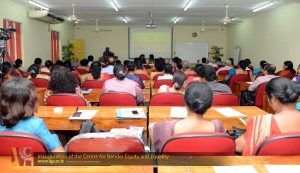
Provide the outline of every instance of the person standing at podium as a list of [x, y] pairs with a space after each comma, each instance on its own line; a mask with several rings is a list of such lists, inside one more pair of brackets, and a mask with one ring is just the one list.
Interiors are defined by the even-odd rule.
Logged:
[[103, 57], [108, 57], [112, 55], [114, 53], [111, 52], [109, 47], [106, 47], [104, 52], [103, 53]]

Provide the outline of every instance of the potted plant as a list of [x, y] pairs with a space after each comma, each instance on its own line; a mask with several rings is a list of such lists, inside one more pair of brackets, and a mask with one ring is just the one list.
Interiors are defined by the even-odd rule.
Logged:
[[68, 45], [63, 45], [62, 48], [62, 59], [63, 61], [70, 60], [71, 62], [73, 55], [74, 57], [73, 48], [74, 48], [73, 44], [69, 43]]
[[215, 61], [219, 56], [219, 58], [223, 57], [223, 53], [221, 51], [224, 49], [222, 47], [212, 46], [210, 50], [211, 59], [212, 57]]

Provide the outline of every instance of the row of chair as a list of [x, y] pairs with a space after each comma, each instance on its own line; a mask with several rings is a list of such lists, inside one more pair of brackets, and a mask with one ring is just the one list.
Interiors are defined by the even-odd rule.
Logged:
[[[222, 156], [235, 154], [235, 144], [233, 139], [225, 133], [219, 132], [218, 133], [198, 132], [191, 132], [189, 133], [185, 133], [173, 135], [164, 145], [161, 153], [172, 155], [204, 156], [210, 156], [215, 155]], [[81, 152], [97, 152], [130, 153], [144, 153], [148, 151], [147, 146], [140, 137], [115, 134], [105, 132], [103, 133], [87, 133], [78, 135], [72, 138], [68, 143], [65, 148], [68, 153]], [[30, 147], [32, 153], [37, 152], [42, 152], [48, 154], [50, 153], [47, 147], [41, 139], [35, 135], [19, 132], [0, 132], [0, 139], [1, 143], [0, 152], [0, 156], [7, 156], [12, 155], [12, 148], [17, 148], [23, 150]], [[256, 151], [256, 155], [300, 155], [300, 133], [287, 133], [285, 134], [275, 135], [270, 137], [260, 144]]]

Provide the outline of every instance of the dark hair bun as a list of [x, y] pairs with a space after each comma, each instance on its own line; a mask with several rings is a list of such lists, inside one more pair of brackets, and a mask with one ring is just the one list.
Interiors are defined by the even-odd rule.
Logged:
[[290, 88], [287, 88], [286, 92], [285, 93], [285, 97], [283, 101], [286, 101], [286, 103], [292, 103], [297, 101], [298, 97], [298, 93], [294, 90]]
[[196, 99], [192, 104], [192, 111], [193, 111], [199, 114], [203, 114], [208, 108], [208, 105], [203, 102], [202, 100], [198, 99]]

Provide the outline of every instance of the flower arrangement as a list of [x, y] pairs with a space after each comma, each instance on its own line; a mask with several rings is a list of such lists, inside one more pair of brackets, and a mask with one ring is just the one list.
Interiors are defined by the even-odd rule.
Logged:
[[224, 54], [221, 52], [223, 49], [222, 47], [212, 46], [209, 53], [210, 53], [210, 57], [214, 59], [215, 61], [219, 56], [219, 58], [223, 57]]
[[74, 57], [73, 48], [74, 48], [73, 44], [70, 43], [70, 44], [62, 46], [62, 57], [63, 61], [70, 60], [72, 60], [73, 55]]

